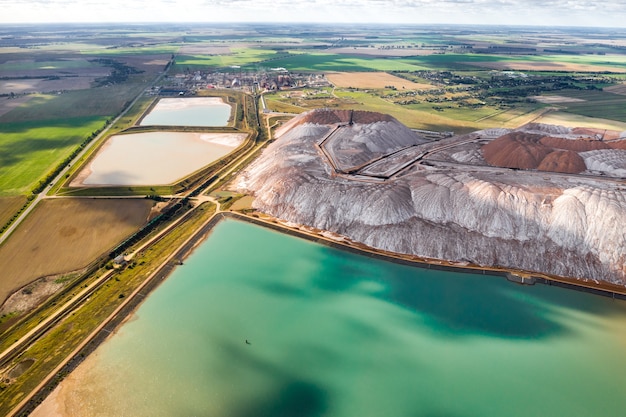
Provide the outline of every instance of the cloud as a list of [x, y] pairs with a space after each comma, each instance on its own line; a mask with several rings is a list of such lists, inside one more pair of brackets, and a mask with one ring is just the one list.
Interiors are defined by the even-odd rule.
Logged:
[[610, 0], [601, 3], [587, 0], [359, 0], [158, 0], [151, 1], [143, 0], [40, 0], [28, 1], [0, 0], [0, 22], [103, 22], [107, 21], [134, 22], [175, 21], [225, 22], [248, 21], [271, 22], [283, 21], [308, 22], [452, 23], [550, 25], [615, 26], [626, 27], [626, 10], [622, 0]]

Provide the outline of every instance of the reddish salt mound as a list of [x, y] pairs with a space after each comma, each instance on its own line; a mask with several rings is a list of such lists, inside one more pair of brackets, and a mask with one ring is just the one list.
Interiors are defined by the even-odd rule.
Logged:
[[613, 149], [617, 149], [626, 150], [626, 140], [619, 140], [615, 141], [607, 142], [607, 146], [608, 145]]
[[345, 110], [318, 109], [318, 110], [311, 111], [303, 114], [301, 116], [297, 117], [298, 121], [297, 125], [303, 124], [305, 123], [322, 124], [349, 123], [350, 119], [350, 110]]
[[601, 141], [592, 139], [581, 139], [573, 140], [562, 138], [546, 136], [546, 137], [541, 138], [540, 143], [553, 148], [578, 152], [583, 152], [604, 149], [609, 149], [609, 146], [605, 143]]
[[378, 113], [374, 112], [362, 111], [354, 111], [352, 118], [354, 123], [365, 124], [373, 123], [382, 121], [389, 122], [395, 120], [392, 116], [385, 114]]
[[586, 165], [583, 159], [575, 152], [571, 150], [556, 150], [547, 155], [541, 162], [537, 168], [538, 170], [543, 171], [574, 174], [582, 172], [586, 170]]
[[619, 139], [621, 132], [612, 130], [608, 130], [593, 128], [582, 128], [578, 127], [572, 129], [572, 133], [579, 135], [594, 136], [598, 135], [604, 139], [602, 140], [610, 140]]
[[540, 143], [541, 135], [531, 134], [523, 132], [512, 132], [498, 138], [482, 147], [483, 155], [486, 161], [492, 166], [523, 169], [536, 169], [540, 163], [548, 154], [552, 152], [552, 149]]
[[306, 123], [320, 124], [325, 125], [330, 125], [338, 123], [349, 123], [349, 122], [365, 124], [383, 121], [391, 121], [395, 119], [389, 115], [373, 112], [344, 110], [322, 109], [318, 109], [303, 114], [297, 117], [297, 121], [294, 126]]

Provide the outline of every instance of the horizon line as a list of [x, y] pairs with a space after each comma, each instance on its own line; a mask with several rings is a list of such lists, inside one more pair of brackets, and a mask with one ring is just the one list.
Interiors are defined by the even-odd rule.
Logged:
[[87, 21], [83, 22], [69, 21], [65, 22], [51, 21], [33, 22], [35, 21], [11, 22], [4, 22], [0, 21], [0, 26], [16, 26], [25, 25], [29, 26], [44, 25], [53, 26], [76, 25], [84, 25], [88, 26], [101, 25], [123, 26], [126, 25], [136, 26], [145, 25], [211, 25], [221, 26], [234, 25], [254, 25], [267, 26], [286, 25], [319, 26], [355, 26], [359, 27], [364, 25], [379, 26], [416, 27], [443, 26], [470, 27], [485, 27], [537, 28], [546, 29], [544, 28], [564, 29], [600, 29], [604, 30], [613, 29], [618, 29], [626, 31], [626, 26], [605, 26], [583, 25], [549, 24], [515, 24], [503, 23], [499, 24], [489, 23], [453, 23], [435, 22], [429, 23], [391, 22], [383, 22], [365, 21], [355, 22], [343, 21], [331, 22], [315, 21], [311, 22], [299, 21], [276, 21], [272, 22], [264, 21], [223, 21], [219, 22], [201, 21], [155, 21]]

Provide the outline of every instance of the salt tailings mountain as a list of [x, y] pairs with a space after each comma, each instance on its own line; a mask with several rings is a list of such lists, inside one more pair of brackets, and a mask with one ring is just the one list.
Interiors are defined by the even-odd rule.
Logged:
[[389, 116], [376, 113], [320, 109], [303, 114], [291, 120], [276, 132], [277, 139], [237, 180], [237, 189], [255, 194], [254, 208], [283, 220], [333, 232], [378, 249], [450, 261], [539, 272], [583, 280], [602, 281], [626, 286], [626, 134], [537, 124], [530, 124], [514, 130], [490, 129], [453, 137], [426, 139]]

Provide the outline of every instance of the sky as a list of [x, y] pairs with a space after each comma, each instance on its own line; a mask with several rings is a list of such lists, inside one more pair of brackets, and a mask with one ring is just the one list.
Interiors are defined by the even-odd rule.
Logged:
[[87, 22], [293, 22], [347, 23], [484, 24], [559, 26], [626, 27], [626, 0], [402, 0], [173, 0], [0, 0], [0, 23]]

